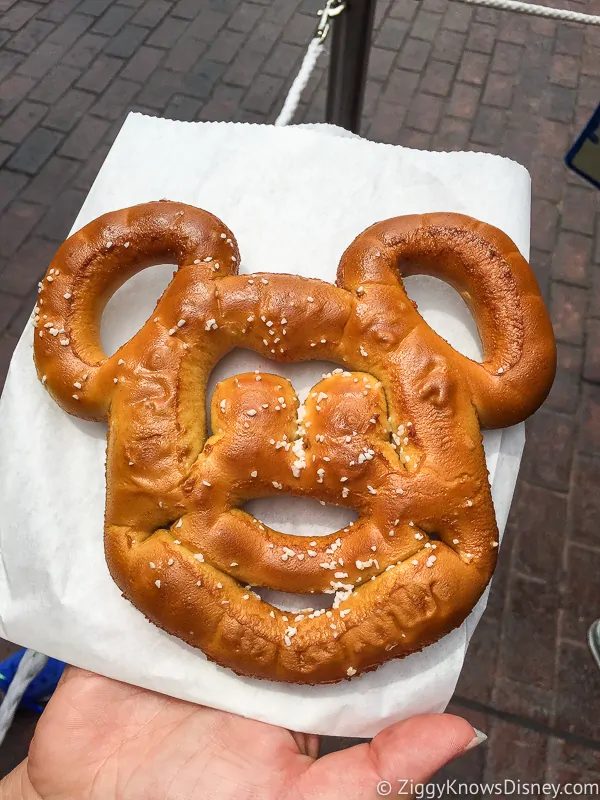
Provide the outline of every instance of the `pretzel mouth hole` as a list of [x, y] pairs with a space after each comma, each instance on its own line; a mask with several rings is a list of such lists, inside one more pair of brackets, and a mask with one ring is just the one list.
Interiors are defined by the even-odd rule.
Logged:
[[358, 518], [357, 512], [350, 507], [331, 504], [308, 497], [298, 497], [290, 495], [257, 498], [248, 501], [240, 508], [268, 527], [285, 535], [287, 530], [291, 535], [308, 537], [316, 539], [333, 534], [355, 523]]
[[284, 592], [274, 590], [263, 587], [253, 587], [252, 590], [261, 597], [262, 600], [283, 611], [295, 612], [296, 613], [309, 610], [314, 611], [324, 609], [328, 609], [332, 607], [335, 599], [335, 594], [321, 594], [317, 593], [304, 595]]
[[[279, 532], [292, 529], [294, 534], [304, 536], [316, 540], [322, 536], [328, 536], [352, 525], [358, 518], [358, 513], [351, 508], [331, 504], [311, 498], [286, 495], [281, 497], [268, 497], [256, 499], [246, 502], [242, 509], [273, 529]], [[300, 612], [309, 608], [314, 610], [331, 608], [336, 594], [323, 594], [317, 593], [305, 595], [278, 591], [262, 587], [254, 587], [254, 591], [264, 600], [283, 611]]]

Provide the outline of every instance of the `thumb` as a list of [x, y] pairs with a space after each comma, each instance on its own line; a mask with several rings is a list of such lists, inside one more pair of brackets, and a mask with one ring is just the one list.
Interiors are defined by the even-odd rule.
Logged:
[[411, 784], [424, 783], [445, 764], [483, 740], [468, 722], [459, 717], [447, 714], [417, 716], [390, 726], [377, 735], [370, 744], [361, 744], [341, 752], [331, 754], [315, 762], [303, 776], [300, 796], [308, 798], [327, 798], [331, 800], [364, 800], [368, 798], [410, 796]]

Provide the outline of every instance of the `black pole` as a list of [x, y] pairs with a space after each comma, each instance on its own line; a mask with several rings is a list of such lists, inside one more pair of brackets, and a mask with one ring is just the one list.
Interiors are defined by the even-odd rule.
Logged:
[[376, 0], [345, 0], [346, 8], [332, 21], [331, 28], [332, 39], [325, 121], [345, 128], [355, 133], [359, 132], [365, 87]]

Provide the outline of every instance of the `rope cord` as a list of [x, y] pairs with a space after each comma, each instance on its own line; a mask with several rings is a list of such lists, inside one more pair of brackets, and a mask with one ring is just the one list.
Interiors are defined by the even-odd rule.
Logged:
[[307, 84], [316, 65], [318, 59], [324, 48], [323, 42], [319, 38], [314, 37], [309, 44], [301, 66], [299, 72], [294, 80], [283, 105], [282, 109], [275, 122], [275, 126], [285, 126], [291, 123], [295, 112], [300, 102], [302, 93]]
[[564, 9], [552, 8], [544, 6], [522, 2], [518, 0], [457, 0], [468, 5], [476, 5], [496, 9], [522, 13], [527, 15], [536, 16], [565, 21], [593, 25], [600, 25], [600, 16], [596, 15], [591, 15], [580, 12]]
[[5, 696], [0, 706], [0, 745], [1, 745], [11, 725], [18, 707], [29, 685], [46, 666], [49, 657], [28, 648], [24, 654], [19, 664]]
[[[592, 15], [566, 9], [554, 8], [529, 3], [518, 0], [456, 0], [464, 4], [484, 7], [569, 22], [600, 26], [600, 15]], [[281, 111], [275, 122], [275, 126], [285, 126], [291, 123], [300, 102], [302, 93], [308, 82], [323, 48], [324, 37], [317, 36], [311, 40], [299, 71], [291, 86]]]

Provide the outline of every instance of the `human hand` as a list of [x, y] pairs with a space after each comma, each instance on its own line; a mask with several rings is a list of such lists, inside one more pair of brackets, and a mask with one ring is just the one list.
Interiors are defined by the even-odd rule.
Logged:
[[182, 701], [69, 667], [38, 724], [28, 759], [0, 784], [0, 800], [359, 800], [385, 795], [376, 789], [381, 780], [394, 787], [388, 796], [398, 796], [399, 778], [419, 784], [478, 741], [474, 729], [463, 719], [449, 715], [425, 715], [392, 725], [376, 736], [370, 744], [362, 744], [318, 759], [318, 737], [302, 734]]

